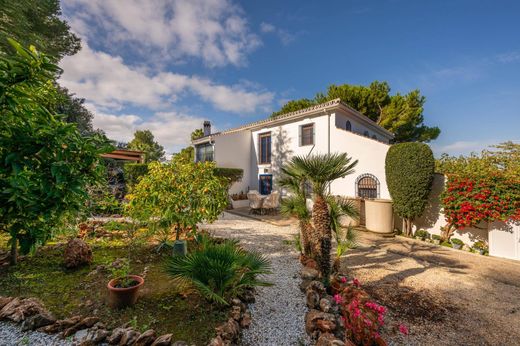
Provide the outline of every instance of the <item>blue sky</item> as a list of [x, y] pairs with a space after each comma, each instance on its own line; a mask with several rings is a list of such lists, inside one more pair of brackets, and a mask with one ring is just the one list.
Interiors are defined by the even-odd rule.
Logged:
[[520, 4], [516, 1], [423, 1], [413, 0], [361, 1], [253, 1], [239, 2], [227, 0], [135, 1], [100, 0], [62, 0], [63, 13], [73, 29], [82, 39], [83, 49], [77, 54], [62, 61], [63, 75], [60, 83], [87, 100], [87, 105], [95, 114], [94, 123], [114, 139], [128, 141], [136, 129], [150, 128], [169, 154], [187, 145], [190, 132], [208, 118], [216, 129], [223, 129], [264, 118], [289, 99], [312, 97], [332, 83], [369, 84], [372, 80], [388, 81], [394, 92], [404, 93], [417, 88], [426, 96], [425, 117], [427, 124], [439, 126], [442, 132], [439, 138], [431, 143], [435, 153], [463, 154], [506, 140], [520, 141], [520, 13]]

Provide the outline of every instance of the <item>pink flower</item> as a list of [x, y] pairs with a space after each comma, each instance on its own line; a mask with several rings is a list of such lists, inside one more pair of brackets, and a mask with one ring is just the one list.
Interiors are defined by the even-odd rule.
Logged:
[[340, 281], [342, 282], [340, 283], [346, 283], [347, 281], [348, 280], [344, 277], [341, 277]]
[[334, 300], [335, 300], [336, 304], [341, 304], [343, 301], [343, 299], [341, 295], [337, 294], [333, 296]]
[[407, 335], [409, 334], [409, 330], [408, 329], [404, 324], [400, 324], [398, 328], [399, 328], [399, 330], [403, 335]]
[[359, 286], [361, 285], [358, 279], [356, 278], [354, 278], [353, 281], [353, 285], [357, 287], [361, 287]]

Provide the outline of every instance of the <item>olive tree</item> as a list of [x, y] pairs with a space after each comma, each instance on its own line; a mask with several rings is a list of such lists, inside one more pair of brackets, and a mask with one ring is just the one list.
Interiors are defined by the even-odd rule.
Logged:
[[82, 136], [75, 125], [64, 122], [62, 117], [50, 111], [56, 98], [56, 88], [53, 78], [59, 69], [45, 55], [41, 54], [33, 47], [26, 49], [14, 41], [10, 40], [18, 55], [0, 57], [0, 230], [10, 234], [11, 263], [16, 264], [18, 244], [22, 253], [26, 254], [48, 240], [64, 217], [73, 215], [81, 209], [87, 196], [86, 187], [101, 178], [102, 167], [98, 162], [100, 153], [109, 149], [102, 146], [102, 139], [97, 136], [86, 138]]
[[432, 151], [428, 145], [421, 143], [412, 142], [408, 143], [393, 144], [387, 152], [385, 166], [387, 186], [393, 201], [393, 205], [396, 212], [399, 216], [403, 218], [403, 232], [407, 235], [411, 235], [413, 220], [422, 215], [426, 206], [431, 189], [434, 173], [435, 163]]

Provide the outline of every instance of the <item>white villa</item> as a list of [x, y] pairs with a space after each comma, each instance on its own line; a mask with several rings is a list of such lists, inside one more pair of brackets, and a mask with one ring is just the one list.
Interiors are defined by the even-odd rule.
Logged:
[[232, 186], [230, 193], [246, 192], [250, 190], [257, 190], [264, 194], [269, 194], [273, 188], [275, 189], [281, 166], [295, 155], [307, 155], [315, 153], [346, 153], [358, 162], [354, 174], [334, 182], [331, 187], [331, 193], [335, 195], [390, 199], [385, 178], [385, 156], [394, 135], [338, 99], [297, 111], [285, 114], [273, 119], [266, 119], [232, 129], [212, 134], [210, 122], [204, 122], [204, 136], [193, 141], [197, 161], [214, 160], [219, 167], [238, 168], [244, 169], [243, 179]]

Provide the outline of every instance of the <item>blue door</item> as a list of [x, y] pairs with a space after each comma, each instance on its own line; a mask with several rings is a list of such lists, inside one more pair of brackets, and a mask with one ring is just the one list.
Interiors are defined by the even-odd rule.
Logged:
[[271, 193], [272, 189], [272, 175], [270, 174], [263, 174], [259, 176], [259, 190], [262, 195], [267, 195]]

